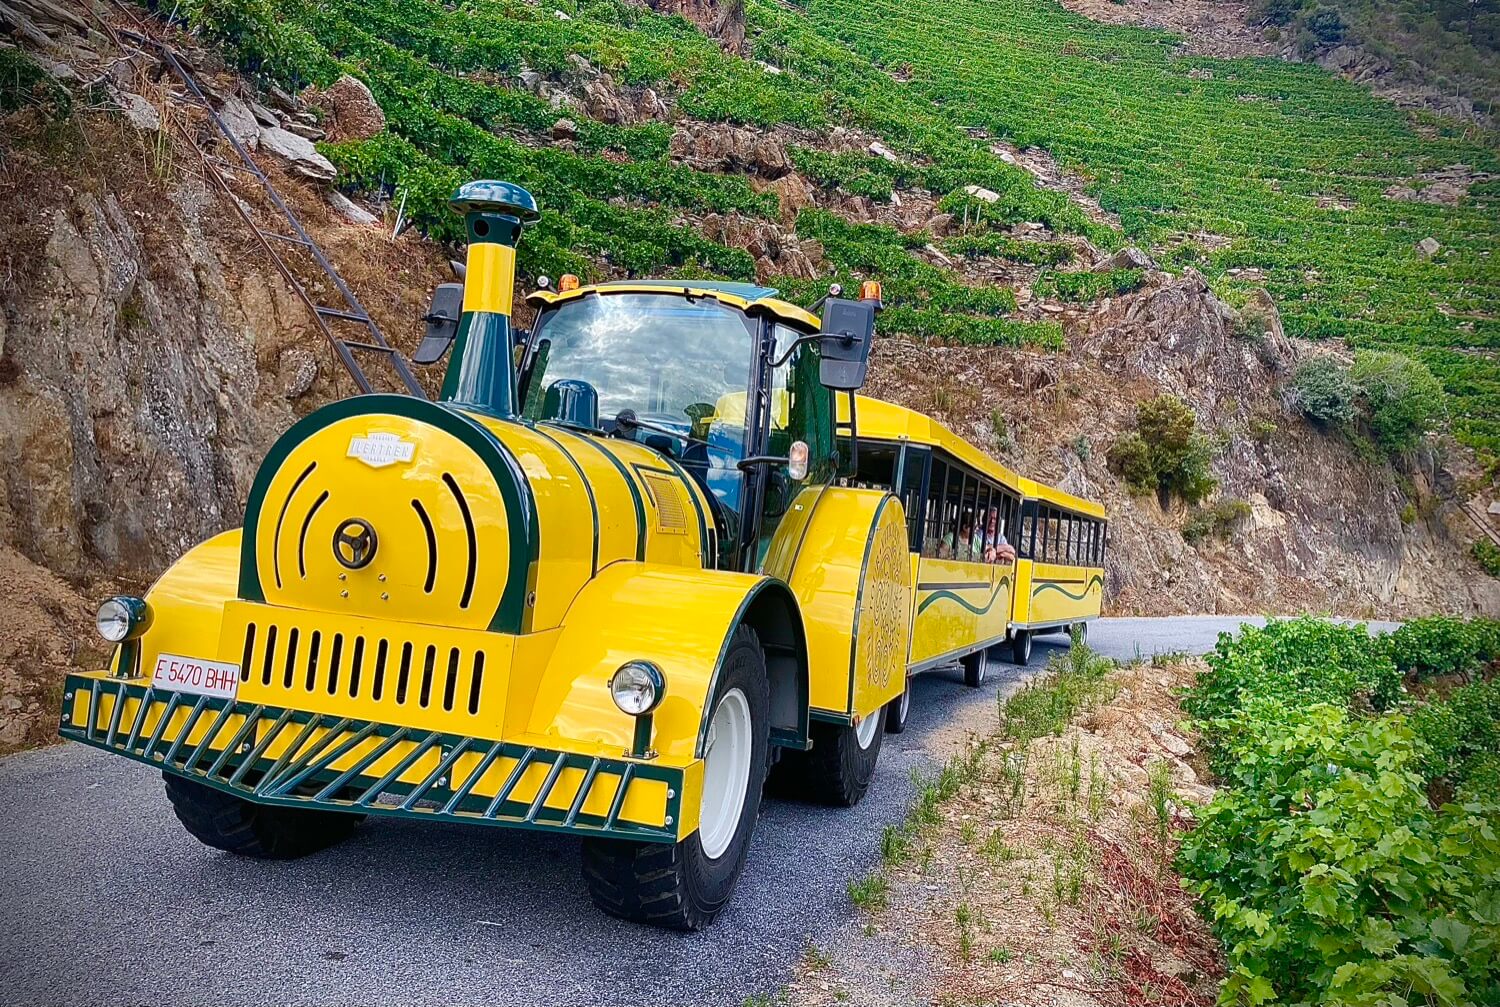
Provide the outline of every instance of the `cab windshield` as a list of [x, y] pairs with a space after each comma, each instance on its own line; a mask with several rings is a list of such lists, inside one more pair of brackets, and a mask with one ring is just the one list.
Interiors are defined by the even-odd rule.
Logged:
[[531, 420], [544, 420], [547, 391], [556, 381], [585, 382], [597, 396], [599, 428], [615, 433], [615, 418], [624, 410], [632, 410], [639, 421], [682, 437], [670, 450], [732, 513], [738, 511], [744, 475], [735, 467], [746, 451], [746, 403], [756, 345], [757, 322], [710, 298], [661, 293], [602, 293], [567, 302], [542, 318], [532, 347], [524, 413]]
[[708, 298], [639, 293], [594, 295], [566, 303], [546, 318], [537, 337], [527, 405], [527, 418], [538, 419], [547, 388], [558, 380], [584, 381], [596, 392], [601, 423], [609, 430], [620, 411], [633, 410], [641, 420], [689, 434], [706, 420], [734, 421], [743, 435], [743, 413], [754, 347], [755, 324], [736, 311]]

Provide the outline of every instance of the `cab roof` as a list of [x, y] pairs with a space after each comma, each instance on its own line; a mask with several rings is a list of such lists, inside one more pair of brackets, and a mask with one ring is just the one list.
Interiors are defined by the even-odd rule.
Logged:
[[[1071, 494], [1041, 482], [1024, 477], [979, 450], [939, 422], [919, 412], [891, 403], [861, 395], [857, 402], [857, 429], [862, 438], [886, 441], [906, 440], [939, 448], [959, 461], [982, 472], [1021, 494], [1085, 515], [1101, 518], [1107, 517], [1102, 505]], [[848, 423], [848, 396], [837, 396], [839, 422]]]
[[527, 296], [527, 302], [537, 307], [556, 305], [594, 293], [658, 293], [670, 295], [709, 297], [752, 315], [767, 315], [794, 328], [811, 333], [819, 329], [821, 322], [817, 316], [779, 297], [779, 289], [745, 282], [719, 281], [625, 280], [583, 286], [568, 292], [541, 290]]

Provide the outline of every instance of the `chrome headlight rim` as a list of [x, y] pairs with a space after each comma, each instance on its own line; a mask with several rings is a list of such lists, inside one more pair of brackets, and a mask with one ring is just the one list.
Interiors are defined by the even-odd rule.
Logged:
[[637, 717], [652, 713], [660, 704], [665, 695], [666, 685], [664, 674], [655, 663], [643, 660], [632, 660], [624, 663], [613, 674], [609, 682], [609, 689], [612, 699], [621, 712]]
[[95, 627], [100, 636], [108, 643], [116, 644], [128, 642], [137, 639], [149, 628], [151, 621], [151, 608], [145, 600], [132, 596], [114, 596], [103, 601], [96, 611]]

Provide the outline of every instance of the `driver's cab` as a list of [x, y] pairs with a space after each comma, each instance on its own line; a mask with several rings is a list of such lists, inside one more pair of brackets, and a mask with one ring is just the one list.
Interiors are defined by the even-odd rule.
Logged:
[[[539, 312], [517, 369], [521, 411], [527, 421], [556, 423], [593, 434], [635, 440], [670, 458], [705, 488], [718, 528], [718, 564], [725, 569], [759, 569], [771, 536], [795, 498], [819, 492], [833, 480], [839, 465], [834, 396], [856, 373], [861, 382], [877, 302], [825, 301], [851, 309], [857, 324], [868, 314], [870, 331], [843, 338], [825, 332], [819, 317], [778, 298], [772, 288], [743, 283], [688, 283], [628, 281], [531, 294], [528, 300]], [[858, 367], [850, 368], [849, 343], [858, 343]]]

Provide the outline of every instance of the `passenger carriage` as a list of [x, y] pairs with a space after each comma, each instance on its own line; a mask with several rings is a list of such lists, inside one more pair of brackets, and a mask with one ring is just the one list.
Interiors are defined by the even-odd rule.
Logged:
[[[1084, 636], [1088, 622], [1101, 614], [1106, 523], [1104, 507], [1020, 475], [986, 455], [941, 424], [916, 411], [864, 396], [855, 396], [852, 415], [847, 400], [840, 400], [840, 421], [848, 425], [853, 415], [859, 436], [851, 483], [890, 489], [903, 503], [913, 594], [912, 626], [906, 657], [909, 676], [960, 660], [967, 685], [977, 686], [985, 680], [991, 656], [1008, 641], [1011, 659], [1024, 666], [1030, 658], [1035, 633], [1070, 630]], [[888, 713], [888, 729], [903, 731], [911, 697], [907, 691]], [[993, 552], [1003, 542], [1015, 550], [1014, 562]]]
[[[866, 486], [856, 477], [886, 449], [837, 416], [863, 381], [879, 303], [879, 285], [866, 283], [857, 299], [832, 294], [808, 312], [753, 284], [680, 282], [581, 284], [569, 277], [528, 297], [539, 315], [528, 333], [511, 325], [516, 242], [539, 214], [530, 193], [503, 182], [471, 182], [453, 197], [470, 239], [464, 283], [439, 287], [416, 363], [448, 361], [439, 399], [370, 394], [333, 403], [296, 422], [271, 448], [249, 492], [243, 525], [191, 549], [141, 598], [110, 598], [98, 611], [99, 632], [116, 647], [106, 668], [66, 678], [60, 734], [160, 769], [178, 819], [210, 846], [255, 857], [298, 857], [340, 840], [368, 815], [559, 831], [582, 837], [584, 876], [596, 904], [621, 918], [686, 930], [707, 926], [728, 902], [744, 863], [768, 769], [811, 799], [852, 806], [868, 788], [890, 711], [906, 693], [907, 674], [1004, 638], [1022, 571], [911, 553], [915, 527], [943, 536], [953, 506], [971, 498], [970, 473], [985, 475], [985, 496], [971, 499], [1006, 528], [1024, 517], [1029, 485], [954, 438], [928, 446], [917, 483], [916, 446], [896, 482]], [[1027, 582], [1057, 570], [1028, 567]]]

